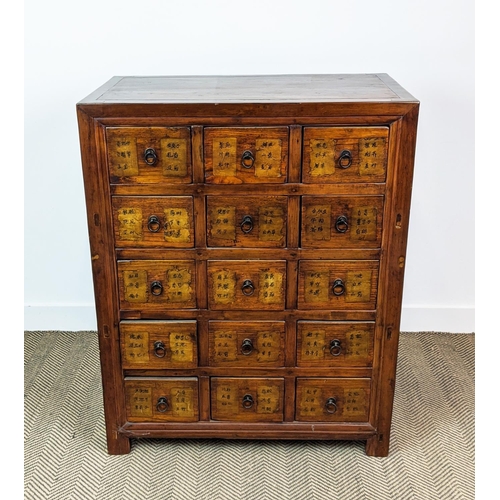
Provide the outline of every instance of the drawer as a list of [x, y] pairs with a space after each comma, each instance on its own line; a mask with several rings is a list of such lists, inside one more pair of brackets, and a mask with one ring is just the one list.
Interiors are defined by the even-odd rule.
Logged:
[[222, 247], [286, 247], [287, 197], [283, 196], [245, 196], [235, 197], [207, 196], [207, 246]]
[[118, 261], [118, 275], [120, 302], [121, 310], [154, 310], [196, 308], [195, 287], [195, 262], [191, 260], [174, 260], [170, 261], [154, 260], [136, 260], [132, 261]]
[[387, 156], [389, 131], [388, 127], [355, 127], [351, 128], [337, 127], [305, 127], [303, 134], [303, 166], [302, 181], [306, 183], [341, 183], [364, 182], [385, 182], [387, 167]]
[[131, 422], [190, 422], [199, 420], [198, 387], [198, 379], [193, 377], [171, 378], [139, 378], [131, 377], [125, 379], [125, 399], [127, 420]]
[[375, 309], [376, 305], [379, 261], [364, 260], [352, 261], [318, 260], [301, 260], [299, 266], [298, 303], [299, 309]]
[[373, 364], [374, 332], [375, 324], [371, 322], [338, 322], [316, 321], [299, 321], [297, 325], [297, 366], [302, 367], [368, 367]]
[[211, 377], [211, 416], [213, 420], [228, 421], [283, 421], [284, 379], [280, 378], [245, 378]]
[[177, 248], [190, 248], [194, 246], [193, 198], [189, 196], [159, 197], [137, 197], [117, 196], [112, 198], [115, 245], [119, 247], [154, 247]]
[[169, 128], [165, 127], [107, 127], [106, 132], [106, 143], [110, 180], [113, 184], [153, 184], [192, 183], [191, 147], [190, 140], [190, 127]]
[[306, 248], [380, 248], [381, 244], [384, 196], [302, 196], [301, 247]]
[[198, 364], [197, 331], [196, 321], [121, 321], [120, 326], [120, 337], [122, 357], [122, 368], [127, 369], [157, 369], [180, 368], [195, 368]]
[[353, 422], [368, 422], [370, 399], [370, 379], [362, 378], [298, 378], [296, 390], [296, 421]]
[[286, 261], [272, 261], [260, 260], [258, 261], [208, 261], [208, 301], [210, 309], [217, 310], [284, 310], [285, 306], [286, 274]]
[[288, 154], [288, 127], [224, 127], [220, 128], [208, 127], [204, 129], [204, 145], [205, 179], [206, 183], [229, 184], [254, 183], [285, 183], [287, 176]]
[[276, 322], [268, 321], [240, 322], [224, 321], [209, 321], [209, 365], [214, 366], [241, 367], [277, 367], [284, 366], [285, 325], [283, 321]]

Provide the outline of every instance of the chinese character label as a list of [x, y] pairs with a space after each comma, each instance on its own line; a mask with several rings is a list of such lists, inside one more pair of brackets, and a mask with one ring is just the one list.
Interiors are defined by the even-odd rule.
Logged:
[[305, 210], [305, 237], [307, 240], [320, 241], [329, 241], [331, 238], [331, 205], [308, 205]]
[[214, 138], [213, 147], [213, 175], [216, 176], [229, 177], [236, 176], [236, 171], [237, 167], [236, 156], [237, 140], [234, 138]]
[[329, 296], [329, 271], [313, 271], [315, 270], [305, 272], [304, 285], [304, 294], [305, 302], [313, 303], [318, 302], [328, 302]]
[[276, 361], [279, 359], [280, 351], [280, 336], [278, 332], [274, 332], [260, 332], [257, 337], [257, 346], [255, 346], [258, 352], [257, 357], [257, 362], [265, 362]]
[[236, 279], [235, 272], [225, 269], [215, 270], [212, 274], [213, 292], [213, 299], [215, 303], [222, 304], [228, 304], [233, 303], [235, 299]]
[[372, 241], [377, 239], [377, 210], [375, 207], [363, 206], [353, 207], [351, 214], [351, 225], [350, 238], [353, 240], [363, 240]]
[[303, 361], [319, 360], [324, 358], [325, 348], [325, 330], [304, 330], [302, 334], [302, 338], [301, 355]]
[[119, 233], [119, 239], [123, 241], [139, 241], [143, 239], [142, 226], [142, 211], [140, 208], [120, 207], [118, 211]]
[[211, 210], [210, 219], [211, 224], [210, 233], [212, 238], [235, 241], [236, 239], [235, 210], [235, 206], [216, 206]]
[[182, 417], [194, 417], [193, 396], [193, 389], [188, 387], [179, 387], [177, 388], [173, 387], [170, 392], [170, 398], [172, 413], [173, 416]]
[[160, 140], [160, 145], [162, 153], [162, 159], [161, 163], [163, 168], [162, 172], [164, 177], [184, 177], [188, 174], [187, 161], [187, 143], [186, 139], [172, 138], [164, 138]]
[[264, 304], [278, 304], [283, 302], [283, 274], [273, 269], [266, 269], [259, 272], [259, 301]]
[[386, 142], [385, 138], [363, 138], [358, 141], [359, 149], [359, 175], [384, 175], [386, 166]]
[[225, 331], [216, 331], [214, 335], [214, 345], [213, 343], [215, 361], [217, 364], [226, 362], [227, 361], [235, 361], [237, 358], [238, 347], [237, 342], [237, 335], [235, 332]]
[[118, 177], [135, 176], [139, 174], [137, 155], [136, 139], [132, 137], [116, 136], [108, 138], [108, 155], [111, 174]]
[[310, 158], [309, 173], [312, 177], [329, 176], [333, 175], [335, 172], [335, 148], [336, 140], [331, 140], [312, 138], [314, 139], [310, 139]]
[[131, 388], [129, 391], [129, 400], [130, 404], [129, 415], [132, 417], [152, 417], [152, 392], [151, 388], [140, 387], [142, 388]]
[[134, 364], [149, 363], [149, 353], [148, 349], [149, 343], [149, 332], [128, 332], [125, 334], [124, 351], [124, 357], [128, 363]]
[[281, 177], [281, 139], [256, 139], [255, 148], [256, 146], [256, 156], [254, 168], [256, 177], [273, 178]]
[[274, 242], [282, 240], [284, 236], [283, 232], [284, 226], [284, 211], [282, 206], [259, 206], [259, 227], [258, 238], [262, 241], [274, 241]]
[[259, 385], [257, 391], [257, 414], [265, 414], [274, 413], [278, 411], [280, 406], [280, 389], [278, 386], [264, 385]]
[[192, 302], [193, 296], [191, 270], [187, 268], [181, 268], [176, 266], [166, 271], [168, 285], [167, 300], [170, 302], [184, 303], [185, 302]]
[[147, 302], [147, 271], [143, 270], [127, 270], [123, 271], [124, 291], [124, 301], [135, 303], [135, 302], [142, 303]]
[[361, 271], [347, 271], [347, 278], [345, 286], [345, 298], [346, 302], [369, 302], [371, 294], [372, 270], [363, 270]]
[[166, 242], [175, 243], [188, 243], [191, 241], [190, 224], [190, 220], [188, 210], [184, 208], [165, 208], [164, 211], [165, 220], [164, 233], [164, 238]]
[[194, 356], [194, 349], [193, 340], [188, 333], [171, 332], [169, 338], [169, 342], [171, 354], [171, 362], [184, 362], [189, 363], [193, 362]]

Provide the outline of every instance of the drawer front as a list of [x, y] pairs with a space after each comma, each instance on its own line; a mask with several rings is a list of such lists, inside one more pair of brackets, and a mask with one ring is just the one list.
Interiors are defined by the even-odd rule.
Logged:
[[197, 332], [196, 321], [121, 321], [120, 326], [120, 337], [122, 356], [122, 368], [127, 369], [157, 369], [180, 368], [195, 368], [198, 364]]
[[190, 422], [199, 420], [198, 387], [198, 379], [193, 377], [171, 378], [131, 378], [125, 378], [125, 395], [127, 419], [131, 422]]
[[213, 420], [230, 421], [283, 421], [283, 410], [284, 378], [246, 378], [212, 377], [211, 382], [211, 415]]
[[192, 171], [190, 133], [190, 127], [178, 127], [174, 128], [160, 127], [107, 127], [106, 132], [106, 142], [110, 181], [115, 184], [153, 184], [192, 183]]
[[227, 309], [232, 310], [284, 310], [285, 306], [286, 274], [286, 261], [268, 261], [262, 260], [260, 261], [208, 261], [208, 300], [210, 309], [217, 310]]
[[251, 322], [209, 321], [209, 365], [214, 366], [241, 367], [277, 367], [284, 366], [285, 326], [284, 322], [257, 321]]
[[208, 196], [207, 201], [207, 246], [222, 247], [277, 247], [281, 248], [286, 247], [287, 198], [283, 196], [266, 196], [262, 197], [246, 196], [234, 197]]
[[297, 366], [302, 367], [368, 367], [373, 364], [374, 332], [375, 324], [371, 322], [337, 322], [315, 321], [299, 321], [297, 325]]
[[298, 378], [296, 392], [296, 421], [334, 422], [368, 422], [370, 398], [370, 379], [356, 378], [349, 379], [333, 378]]
[[207, 183], [228, 184], [255, 183], [285, 183], [287, 176], [288, 154], [288, 127], [269, 127], [213, 128], [209, 127], [204, 130], [205, 179]]
[[118, 272], [120, 303], [121, 310], [144, 310], [183, 309], [196, 307], [195, 286], [195, 262], [191, 260], [162, 261], [148, 260], [141, 261], [136, 260], [132, 261], [118, 261]]
[[112, 198], [115, 243], [117, 247], [154, 247], [177, 248], [190, 248], [194, 247], [193, 197], [189, 196], [163, 197], [137, 197], [117, 196]]
[[383, 196], [302, 196], [301, 246], [305, 248], [377, 248], [381, 247], [383, 208]]
[[355, 127], [351, 128], [335, 127], [305, 127], [303, 137], [303, 167], [302, 180], [306, 183], [341, 183], [364, 182], [385, 182], [387, 167], [387, 157], [389, 129], [385, 127]]
[[366, 260], [353, 261], [315, 260], [301, 260], [299, 266], [298, 305], [300, 309], [375, 309], [377, 293], [379, 262]]

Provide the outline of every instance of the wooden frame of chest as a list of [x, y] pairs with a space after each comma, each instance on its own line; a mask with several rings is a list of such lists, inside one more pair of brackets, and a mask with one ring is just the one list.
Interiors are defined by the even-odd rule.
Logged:
[[[115, 78], [77, 105], [101, 357], [108, 453], [128, 453], [131, 438], [196, 438], [365, 440], [368, 455], [387, 456], [389, 446], [418, 109], [418, 103], [387, 75], [377, 75], [381, 91], [394, 94], [390, 98], [370, 98], [370, 74], [354, 78], [347, 97], [316, 99], [313, 84], [309, 101], [279, 94], [266, 103], [231, 96], [215, 104], [208, 98], [194, 103], [187, 89], [176, 101], [169, 100], [169, 78], [156, 88], [164, 99], [142, 99], [143, 78], [129, 79], [129, 98], [111, 95], [126, 79]], [[190, 89], [205, 90], [206, 80], [192, 77]], [[330, 76], [332, 89], [340, 79]]]

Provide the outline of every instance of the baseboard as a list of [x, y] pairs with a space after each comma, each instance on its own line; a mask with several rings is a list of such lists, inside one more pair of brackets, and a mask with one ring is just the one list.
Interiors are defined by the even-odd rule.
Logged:
[[[428, 331], [458, 333], [471, 333], [475, 331], [475, 313], [473, 307], [464, 307], [450, 308], [442, 307], [408, 306], [403, 307], [401, 325], [401, 331], [407, 332]], [[97, 330], [94, 305], [60, 305], [56, 306], [44, 305], [25, 306], [24, 331], [55, 330], [70, 331], [91, 330]]]

